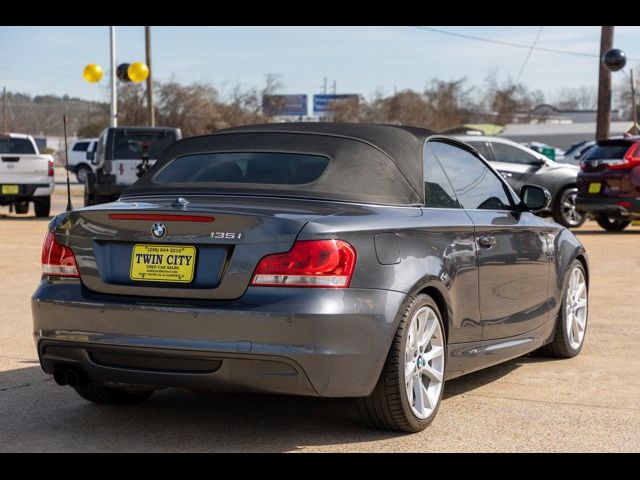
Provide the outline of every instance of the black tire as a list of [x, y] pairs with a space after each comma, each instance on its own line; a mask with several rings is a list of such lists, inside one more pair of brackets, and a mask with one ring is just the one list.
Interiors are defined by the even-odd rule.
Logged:
[[48, 197], [38, 198], [37, 197], [34, 201], [35, 216], [40, 218], [45, 217], [50, 217], [51, 202], [51, 198], [49, 195]]
[[143, 403], [153, 394], [153, 390], [133, 391], [109, 387], [96, 383], [88, 383], [74, 387], [77, 393], [84, 399], [88, 401], [100, 404], [115, 405], [137, 405]]
[[91, 206], [96, 204], [95, 191], [95, 173], [91, 171], [87, 173], [84, 184], [84, 206]]
[[91, 168], [88, 165], [84, 164], [80, 164], [75, 170], [75, 174], [78, 182], [82, 184], [84, 184], [86, 180], [86, 177], [89, 172], [92, 172]]
[[29, 210], [29, 202], [27, 201], [20, 201], [22, 202], [18, 202], [14, 203], [14, 210], [16, 214], [28, 214]]
[[587, 218], [586, 213], [576, 210], [575, 205], [575, 201], [578, 191], [576, 187], [567, 187], [558, 194], [554, 203], [553, 212], [554, 220], [565, 227], [570, 228], [577, 228], [583, 225]]
[[112, 196], [108, 195], [95, 195], [95, 199], [94, 204], [97, 205], [102, 204], [109, 203], [116, 200], [117, 199]]
[[605, 216], [597, 216], [596, 221], [598, 225], [607, 231], [615, 232], [619, 232], [624, 230], [632, 221], [627, 220], [617, 219]]
[[[374, 427], [380, 429], [414, 433], [424, 430], [434, 419], [440, 406], [444, 385], [444, 381], [436, 406], [431, 414], [425, 419], [418, 418], [411, 409], [404, 384], [404, 358], [410, 322], [417, 311], [424, 306], [429, 306], [436, 313], [443, 336], [445, 331], [442, 321], [442, 317], [436, 304], [430, 296], [420, 293], [410, 304], [406, 309], [401, 320], [393, 340], [382, 371], [378, 381], [371, 395], [356, 399], [358, 411], [362, 420]], [[444, 356], [446, 360], [446, 337], [445, 344]]]
[[[565, 320], [566, 304], [568, 300], [568, 295], [569, 277], [575, 268], [580, 269], [586, 280], [586, 273], [582, 264], [579, 260], [574, 260], [569, 270], [569, 274], [565, 283], [562, 302], [555, 327], [554, 335], [551, 342], [545, 345], [539, 349], [539, 353], [545, 356], [559, 358], [571, 358], [577, 356], [583, 348], [584, 342], [584, 338], [578, 348], [574, 348], [570, 345], [568, 332], [565, 326]], [[588, 326], [588, 308], [587, 306], [585, 324], [585, 339]], [[588, 296], [588, 285], [587, 287], [587, 298]]]

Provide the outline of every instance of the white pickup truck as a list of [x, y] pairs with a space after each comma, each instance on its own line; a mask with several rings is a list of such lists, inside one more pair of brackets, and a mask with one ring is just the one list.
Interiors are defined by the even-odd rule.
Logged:
[[27, 214], [29, 210], [29, 201], [34, 203], [36, 217], [48, 217], [50, 212], [51, 196], [55, 186], [54, 177], [54, 161], [52, 155], [40, 154], [34, 140], [30, 135], [10, 133], [11, 134], [0, 134], [0, 206], [7, 206], [19, 214]]

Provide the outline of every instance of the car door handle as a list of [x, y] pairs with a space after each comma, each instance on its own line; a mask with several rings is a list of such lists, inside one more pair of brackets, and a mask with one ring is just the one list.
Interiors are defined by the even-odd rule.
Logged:
[[478, 238], [478, 242], [480, 246], [486, 248], [490, 248], [495, 245], [497, 241], [496, 237], [490, 236], [481, 236]]

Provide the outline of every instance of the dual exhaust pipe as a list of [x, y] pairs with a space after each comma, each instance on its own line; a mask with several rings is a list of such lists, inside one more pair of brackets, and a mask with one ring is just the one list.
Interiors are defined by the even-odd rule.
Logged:
[[72, 387], [75, 387], [85, 383], [87, 383], [86, 375], [80, 370], [75, 368], [63, 367], [55, 367], [53, 374], [53, 378], [56, 383], [61, 386], [68, 385]]

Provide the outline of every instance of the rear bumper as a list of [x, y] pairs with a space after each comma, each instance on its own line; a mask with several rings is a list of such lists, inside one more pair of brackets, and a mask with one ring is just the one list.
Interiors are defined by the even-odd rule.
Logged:
[[50, 196], [54, 189], [54, 182], [52, 181], [48, 183], [36, 184], [18, 184], [18, 194], [8, 195], [2, 195], [0, 192], [0, 205], [4, 205], [15, 202], [30, 200], [34, 197], [45, 196]]
[[[609, 217], [631, 219], [640, 218], [640, 200], [633, 198], [617, 198], [599, 197], [584, 195], [579, 195], [576, 199], [576, 207], [584, 211], [597, 215], [605, 215]], [[627, 205], [620, 205], [621, 202]]]
[[53, 281], [44, 279], [32, 297], [34, 333], [42, 368], [51, 375], [56, 365], [74, 365], [80, 368], [94, 381], [119, 382], [160, 387], [175, 386], [199, 390], [248, 391], [338, 397], [370, 395], [378, 379], [399, 319], [398, 314], [407, 297], [404, 293], [381, 290], [349, 289], [342, 290], [251, 287], [239, 300], [208, 302], [96, 295], [86, 291], [77, 280]]

